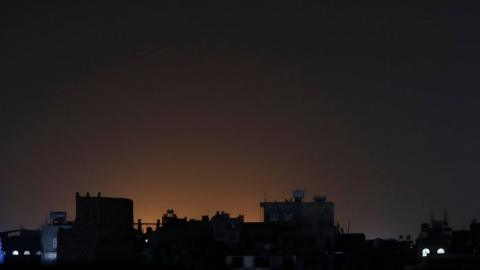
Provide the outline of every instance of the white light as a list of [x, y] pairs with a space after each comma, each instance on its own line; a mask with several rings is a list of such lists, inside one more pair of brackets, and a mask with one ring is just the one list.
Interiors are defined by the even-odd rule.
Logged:
[[25, 250], [27, 251], [24, 251], [23, 255], [27, 256], [31, 255], [30, 251], [29, 250]]
[[57, 256], [56, 252], [44, 252], [42, 255], [42, 263], [45, 265], [50, 265], [55, 264], [57, 257]]
[[16, 250], [15, 249], [12, 253], [13, 256], [18, 256], [19, 254], [20, 253]]
[[430, 254], [430, 250], [428, 248], [424, 248], [422, 251], [422, 257], [426, 257]]
[[58, 245], [57, 238], [53, 238], [52, 243], [52, 247], [55, 251], [57, 248], [57, 243]]
[[445, 249], [441, 248], [437, 249], [437, 254], [445, 254]]
[[36, 250], [36, 255], [41, 255], [41, 251], [39, 249], [37, 252]]
[[145, 239], [145, 243], [148, 243], [150, 241], [147, 239]]
[[50, 260], [56, 260], [57, 256], [56, 252], [45, 252], [44, 255], [45, 259]]

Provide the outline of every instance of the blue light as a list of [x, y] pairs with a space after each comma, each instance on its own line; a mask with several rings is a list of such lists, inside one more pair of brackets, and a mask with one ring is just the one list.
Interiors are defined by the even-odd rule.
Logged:
[[4, 253], [2, 245], [2, 241], [0, 237], [0, 265], [4, 264]]

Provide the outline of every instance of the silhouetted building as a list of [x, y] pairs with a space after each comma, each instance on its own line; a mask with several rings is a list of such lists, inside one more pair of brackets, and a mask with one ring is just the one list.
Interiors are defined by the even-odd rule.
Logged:
[[471, 222], [470, 227], [471, 236], [472, 246], [472, 252], [476, 254], [480, 253], [480, 223], [475, 220], [475, 219]]
[[40, 248], [40, 230], [29, 230], [21, 229], [19, 230], [14, 230], [0, 233], [1, 250], [2, 248], [3, 254], [1, 263], [6, 264], [35, 264], [40, 262], [41, 249]]
[[471, 231], [465, 230], [460, 230], [458, 231], [454, 231], [452, 232], [452, 236], [451, 247], [450, 252], [456, 254], [462, 254], [473, 253], [473, 250], [472, 235]]
[[230, 217], [228, 213], [221, 211], [216, 213], [210, 220], [212, 226], [213, 232], [213, 236], [215, 241], [222, 242], [226, 243], [229, 246], [233, 246], [238, 244], [240, 240], [240, 230], [244, 222], [244, 217], [245, 216], [241, 215], [235, 218]]
[[430, 223], [421, 224], [421, 232], [414, 246], [409, 236], [396, 239], [379, 239], [367, 240], [363, 233], [344, 233], [340, 226], [334, 226], [334, 205], [322, 196], [316, 196], [313, 201], [304, 201], [304, 191], [295, 190], [292, 198], [281, 202], [264, 202], [260, 204], [264, 211], [264, 222], [245, 222], [243, 215], [233, 217], [220, 210], [211, 217], [204, 216], [199, 220], [178, 217], [172, 209], [168, 209], [162, 217], [153, 223], [143, 223], [139, 220], [133, 225], [133, 203], [130, 199], [112, 198], [76, 194], [76, 217], [74, 222], [68, 222], [66, 212], [51, 212], [49, 221], [43, 226], [41, 231], [17, 230], [0, 233], [0, 264], [39, 263], [41, 259], [44, 264], [51, 265], [56, 261], [60, 264], [108, 263], [111, 268], [126, 263], [150, 264], [163, 269], [303, 269], [343, 270], [364, 269], [372, 270], [439, 269], [480, 269], [480, 224], [473, 220], [469, 230], [454, 231], [449, 227], [447, 217], [440, 221], [432, 217]]
[[130, 199], [116, 198], [106, 198], [99, 195], [91, 198], [88, 193], [83, 197], [76, 193], [76, 218], [72, 228], [67, 230], [59, 229], [58, 234], [58, 259], [59, 263], [86, 263], [111, 262], [118, 263], [122, 261], [131, 261], [135, 258], [133, 219], [133, 203]]
[[431, 219], [430, 223], [423, 223], [421, 226], [421, 232], [416, 242], [418, 253], [418, 257], [425, 258], [430, 256], [434, 256], [443, 255], [449, 252], [451, 247], [452, 235], [452, 228], [448, 224], [446, 213], [444, 215], [444, 220], [435, 220], [432, 213]]
[[480, 225], [474, 219], [470, 226], [470, 231], [466, 230], [452, 231], [445, 216], [443, 221], [435, 220], [432, 216], [430, 224], [426, 223], [422, 224], [422, 231], [417, 241], [418, 254], [421, 259], [418, 264], [412, 266], [407, 269], [450, 269], [454, 270], [463, 269], [480, 269], [480, 256], [478, 256], [478, 242], [480, 231]]
[[325, 196], [316, 196], [313, 201], [308, 202], [304, 201], [304, 192], [300, 190], [294, 190], [292, 199], [281, 202], [266, 202], [259, 203], [264, 212], [264, 222], [256, 223], [244, 223], [241, 228], [239, 245], [229, 250], [229, 254], [226, 259], [227, 267], [234, 269], [253, 269], [257, 268], [270, 269], [330, 269], [333, 256], [330, 252], [333, 247], [336, 231], [334, 224], [334, 203], [326, 201]]
[[161, 266], [168, 268], [180, 267], [182, 269], [222, 269], [224, 266], [224, 256], [226, 245], [214, 240], [213, 228], [208, 218], [202, 218], [202, 220], [196, 220], [184, 218], [178, 218], [173, 209], [169, 209], [166, 214], [162, 216], [162, 226], [155, 231], [150, 232], [149, 241], [148, 241], [153, 253], [154, 261]]
[[266, 224], [279, 223], [292, 224], [295, 228], [296, 240], [298, 244], [302, 244], [305, 246], [309, 246], [313, 245], [322, 248], [329, 248], [333, 246], [336, 230], [334, 223], [334, 203], [326, 201], [326, 197], [322, 196], [315, 196], [313, 201], [308, 202], [304, 201], [304, 191], [296, 189], [293, 193], [293, 200], [286, 200], [283, 202], [263, 202], [259, 205], [264, 209], [264, 221]]

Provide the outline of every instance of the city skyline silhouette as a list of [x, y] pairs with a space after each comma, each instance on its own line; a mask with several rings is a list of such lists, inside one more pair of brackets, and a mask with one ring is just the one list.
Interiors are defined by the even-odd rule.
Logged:
[[432, 209], [440, 217], [443, 209], [448, 209], [450, 225], [458, 229], [468, 229], [473, 218], [479, 218], [477, 167], [480, 145], [478, 76], [479, 50], [477, 3], [354, 3], [228, 3], [219, 1], [190, 3], [159, 1], [152, 3], [113, 2], [91, 3], [6, 1], [0, 10], [0, 211], [0, 230], [39, 227], [50, 210], [76, 211], [71, 197], [76, 191], [108, 194], [133, 199], [135, 217], [154, 222], [166, 209], [174, 208], [179, 215], [198, 218], [210, 212], [222, 210], [235, 215], [244, 214], [247, 221], [261, 221], [260, 203], [266, 192], [269, 199], [284, 200], [295, 187], [326, 196], [336, 204], [336, 220], [371, 238], [418, 234], [418, 223], [428, 221]]

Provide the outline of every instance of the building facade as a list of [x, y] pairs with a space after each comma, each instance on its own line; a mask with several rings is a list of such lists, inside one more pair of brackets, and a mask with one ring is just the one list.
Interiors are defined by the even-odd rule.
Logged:
[[294, 190], [292, 199], [287, 199], [282, 202], [263, 202], [259, 204], [263, 209], [264, 223], [268, 224], [277, 223], [281, 223], [290, 224], [295, 227], [295, 232], [299, 242], [309, 245], [313, 245], [322, 248], [328, 248], [333, 246], [336, 232], [336, 228], [334, 222], [334, 203], [327, 201], [325, 196], [314, 196], [313, 201], [304, 201], [304, 191], [300, 190]]
[[450, 251], [452, 242], [452, 235], [453, 231], [451, 227], [449, 226], [446, 213], [444, 215], [444, 220], [435, 220], [432, 212], [430, 223], [421, 223], [421, 231], [416, 243], [418, 251], [418, 258], [425, 258], [433, 256], [443, 255]]
[[46, 224], [42, 226], [41, 235], [41, 258], [42, 264], [47, 265], [55, 265], [57, 261], [58, 234], [59, 229], [66, 230], [72, 228], [72, 223], [67, 221], [67, 216], [66, 212], [56, 211], [58, 212], [51, 212], [49, 216], [49, 220]]

